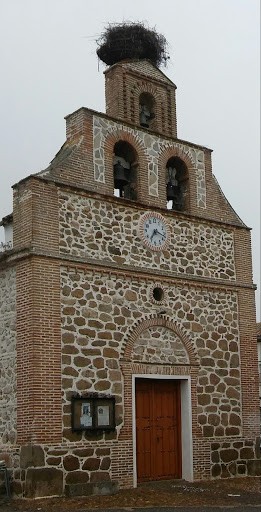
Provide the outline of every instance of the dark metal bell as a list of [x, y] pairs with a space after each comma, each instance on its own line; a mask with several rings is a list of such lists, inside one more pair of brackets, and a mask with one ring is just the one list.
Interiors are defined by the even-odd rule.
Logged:
[[147, 127], [145, 128], [149, 127], [148, 118], [148, 117], [145, 113], [141, 112], [140, 117], [140, 125], [143, 127]]
[[174, 200], [175, 196], [175, 189], [174, 191], [175, 187], [170, 183], [172, 182], [168, 182], [167, 185], [167, 201]]
[[114, 185], [116, 189], [120, 189], [125, 186], [128, 182], [128, 180], [126, 174], [126, 169], [122, 166], [120, 162], [117, 162], [114, 166]]

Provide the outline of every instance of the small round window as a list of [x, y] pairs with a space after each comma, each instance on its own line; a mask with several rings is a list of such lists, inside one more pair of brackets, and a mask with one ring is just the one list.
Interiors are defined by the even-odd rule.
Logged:
[[152, 294], [155, 301], [160, 302], [162, 301], [164, 297], [164, 293], [163, 289], [159, 287], [155, 287], [153, 290]]

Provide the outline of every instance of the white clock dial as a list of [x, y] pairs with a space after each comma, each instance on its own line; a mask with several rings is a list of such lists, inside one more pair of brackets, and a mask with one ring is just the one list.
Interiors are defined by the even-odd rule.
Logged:
[[142, 238], [146, 245], [153, 249], [158, 250], [163, 249], [166, 245], [168, 241], [168, 227], [163, 217], [156, 213], [154, 214], [145, 214], [142, 219], [141, 226], [140, 224]]

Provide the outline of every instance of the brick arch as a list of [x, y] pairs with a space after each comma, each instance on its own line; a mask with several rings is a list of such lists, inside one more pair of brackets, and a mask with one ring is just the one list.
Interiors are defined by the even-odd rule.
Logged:
[[159, 186], [159, 191], [162, 197], [166, 196], [166, 166], [169, 159], [174, 157], [178, 157], [185, 165], [186, 169], [186, 173], [188, 181], [188, 196], [186, 202], [186, 210], [190, 211], [190, 200], [192, 193], [192, 188], [191, 177], [189, 172], [191, 169], [195, 169], [196, 165], [191, 156], [178, 145], [174, 144], [171, 146], [165, 147], [161, 152], [158, 159]]
[[165, 315], [160, 317], [157, 315], [153, 316], [140, 322], [138, 322], [130, 333], [127, 339], [124, 344], [122, 351], [122, 359], [126, 361], [131, 360], [132, 353], [134, 344], [137, 340], [143, 331], [153, 326], [160, 326], [165, 327], [173, 331], [179, 337], [183, 344], [188, 354], [190, 365], [197, 366], [199, 365], [199, 358], [196, 351], [193, 347], [191, 342], [182, 328]]
[[184, 151], [181, 147], [177, 145], [174, 145], [163, 149], [160, 154], [158, 160], [159, 168], [164, 169], [165, 169], [167, 163], [170, 158], [177, 157], [181, 159], [185, 164], [188, 170], [196, 167], [196, 164], [192, 159], [188, 153]]
[[106, 182], [111, 193], [113, 193], [113, 163], [114, 147], [117, 142], [122, 141], [126, 142], [130, 144], [134, 150], [137, 156], [138, 169], [137, 176], [137, 188], [138, 200], [140, 195], [141, 185], [140, 183], [141, 179], [141, 175], [144, 170], [147, 169], [148, 163], [147, 157], [145, 153], [145, 149], [142, 141], [137, 134], [134, 134], [129, 131], [122, 129], [116, 128], [108, 134], [104, 141], [104, 145], [105, 161], [104, 160], [105, 168]]
[[161, 90], [160, 90], [151, 83], [140, 79], [138, 83], [136, 83], [131, 94], [131, 101], [133, 101], [133, 110], [135, 110], [134, 104], [136, 107], [136, 122], [139, 123], [139, 98], [142, 93], [148, 93], [153, 97], [155, 104], [154, 106], [155, 110], [154, 112], [155, 116], [150, 126], [150, 130], [155, 131], [159, 130], [161, 124], [159, 119], [160, 113], [160, 105], [163, 99], [163, 94]]
[[127, 142], [131, 145], [138, 155], [139, 159], [144, 155], [144, 158], [146, 158], [145, 153], [145, 149], [142, 141], [137, 134], [133, 134], [126, 130], [116, 127], [113, 131], [108, 134], [104, 141], [104, 148], [108, 155], [113, 153], [114, 148], [115, 144], [121, 140]]
[[162, 97], [162, 95], [160, 91], [154, 86], [150, 83], [148, 82], [144, 82], [141, 80], [138, 85], [136, 85], [134, 90], [136, 94], [132, 94], [139, 98], [142, 93], [147, 93], [152, 95], [156, 102], [159, 101]]

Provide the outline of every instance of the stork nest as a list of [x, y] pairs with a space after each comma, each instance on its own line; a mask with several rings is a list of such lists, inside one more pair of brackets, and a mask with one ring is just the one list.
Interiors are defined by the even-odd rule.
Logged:
[[164, 36], [158, 33], [153, 29], [148, 29], [141, 23], [121, 23], [123, 24], [109, 25], [108, 26], [97, 42], [98, 45], [97, 52], [98, 57], [107, 65], [112, 65], [120, 61], [127, 59], [149, 59], [156, 67], [160, 67], [163, 63], [165, 66], [169, 56], [167, 50], [167, 42]]

